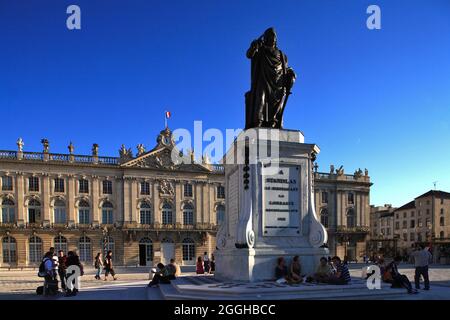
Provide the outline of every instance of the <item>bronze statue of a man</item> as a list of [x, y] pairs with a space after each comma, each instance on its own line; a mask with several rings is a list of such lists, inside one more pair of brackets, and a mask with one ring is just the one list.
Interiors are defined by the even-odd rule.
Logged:
[[277, 38], [275, 30], [269, 27], [259, 39], [253, 41], [247, 51], [247, 56], [251, 61], [251, 90], [245, 94], [246, 110], [246, 129], [257, 127], [282, 128], [283, 112], [292, 86], [295, 80], [296, 76], [293, 69], [287, 67], [287, 58], [285, 54], [277, 48]]

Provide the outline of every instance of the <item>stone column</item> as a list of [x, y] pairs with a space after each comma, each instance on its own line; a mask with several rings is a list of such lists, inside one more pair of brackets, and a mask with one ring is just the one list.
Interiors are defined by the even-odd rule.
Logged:
[[362, 226], [362, 222], [363, 206], [363, 196], [360, 192], [356, 192], [356, 196], [355, 198], [357, 202], [356, 203], [356, 215], [357, 219], [356, 222], [356, 226]]
[[178, 223], [183, 224], [183, 217], [181, 208], [182, 196], [182, 192], [181, 188], [182, 182], [180, 181], [175, 181], [175, 195], [174, 199], [175, 213], [175, 221], [176, 225]]
[[153, 214], [153, 218], [155, 223], [157, 223], [161, 224], [162, 220], [161, 222], [162, 219], [159, 208], [160, 204], [160, 200], [158, 187], [158, 183], [155, 179], [152, 183], [152, 190]]
[[139, 187], [136, 179], [133, 179], [131, 182], [131, 190], [130, 209], [130, 221], [134, 223], [138, 221], [137, 212], [137, 207], [138, 189]]
[[25, 192], [24, 187], [24, 177], [22, 172], [18, 172], [16, 176], [16, 199], [17, 217], [17, 221], [18, 225], [23, 225], [25, 222], [25, 213], [24, 196]]
[[74, 176], [70, 174], [67, 178], [67, 198], [68, 218], [68, 224], [70, 225], [74, 224], [76, 220], [75, 215], [76, 217], [75, 206], [75, 185]]
[[99, 182], [98, 176], [94, 175], [91, 179], [91, 183], [92, 203], [92, 223], [93, 225], [97, 225], [101, 223], [101, 219], [100, 212], [99, 203], [100, 191], [101, 193], [99, 186], [100, 180]]
[[50, 216], [51, 218], [50, 211], [50, 186], [49, 179], [50, 179], [48, 174], [43, 174], [41, 178], [42, 180], [42, 194], [41, 192], [42, 198], [42, 210], [41, 214], [42, 216], [42, 220], [41, 220], [44, 225], [46, 225], [50, 224]]
[[214, 191], [214, 186], [211, 184], [207, 184], [208, 189], [209, 193], [208, 195], [209, 203], [210, 222], [211, 223], [215, 226], [217, 221], [216, 216], [215, 206]]
[[124, 180], [116, 177], [115, 184], [116, 189], [115, 194], [116, 203], [115, 218], [114, 216], [115, 221], [117, 221], [121, 224], [123, 224], [124, 220], [124, 212], [123, 199], [124, 201], [123, 184]]
[[202, 200], [203, 196], [201, 190], [202, 187], [200, 182], [195, 182], [194, 186], [195, 190], [195, 222], [198, 223], [203, 223], [204, 221], [204, 219], [202, 209]]
[[336, 193], [336, 201], [335, 205], [336, 211], [336, 227], [340, 225], [342, 225], [341, 214], [341, 206], [342, 208], [341, 199], [341, 192], [337, 190]]
[[124, 194], [123, 198], [124, 214], [124, 221], [125, 223], [130, 221], [130, 196], [131, 196], [130, 192], [130, 188], [131, 182], [129, 177], [124, 177], [123, 186], [124, 184], [124, 190], [123, 194]]
[[344, 192], [341, 192], [341, 220], [342, 224], [346, 226], [347, 221], [346, 220], [346, 205], [347, 207], [346, 198], [346, 192], [342, 191]]
[[210, 219], [209, 202], [209, 187], [207, 183], [205, 182], [203, 182], [201, 188], [202, 186], [202, 207], [203, 223], [210, 223]]

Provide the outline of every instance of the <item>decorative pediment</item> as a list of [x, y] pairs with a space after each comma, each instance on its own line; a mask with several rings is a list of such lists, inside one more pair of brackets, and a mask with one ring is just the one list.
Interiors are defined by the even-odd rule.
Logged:
[[[212, 170], [205, 165], [197, 163], [193, 163], [190, 155], [183, 155], [176, 147], [170, 130], [167, 127], [165, 130], [161, 131], [157, 138], [157, 145], [151, 150], [145, 153], [139, 152], [138, 153], [137, 157], [133, 158], [130, 152], [123, 154], [121, 167], [131, 167], [168, 170], [176, 170], [198, 172], [209, 172]], [[124, 147], [123, 150], [127, 150]]]

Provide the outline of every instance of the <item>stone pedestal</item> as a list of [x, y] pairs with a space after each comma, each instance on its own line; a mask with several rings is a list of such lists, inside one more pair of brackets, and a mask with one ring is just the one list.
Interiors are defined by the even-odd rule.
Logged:
[[220, 227], [217, 237], [216, 266], [215, 276], [224, 280], [256, 282], [273, 279], [277, 258], [283, 256], [289, 264], [293, 256], [299, 255], [302, 266], [302, 273], [313, 273], [321, 256], [326, 256], [329, 250], [321, 247], [327, 240], [327, 234], [317, 217], [314, 207], [313, 178], [312, 163], [320, 150], [315, 144], [304, 144], [304, 136], [300, 131], [257, 128], [242, 132], [228, 151], [225, 160], [226, 214], [225, 220]]

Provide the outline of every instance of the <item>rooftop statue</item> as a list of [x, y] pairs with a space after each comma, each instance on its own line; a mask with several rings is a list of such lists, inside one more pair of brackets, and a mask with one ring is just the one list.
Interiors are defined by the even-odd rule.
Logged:
[[245, 94], [246, 112], [246, 129], [258, 127], [275, 128], [283, 128], [283, 113], [292, 87], [296, 78], [296, 75], [293, 69], [287, 66], [287, 57], [277, 46], [277, 36], [274, 28], [268, 28], [261, 37], [252, 42], [247, 52], [247, 56], [251, 61], [251, 89]]

